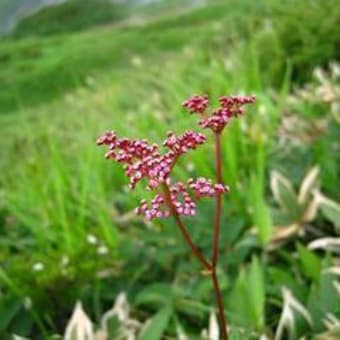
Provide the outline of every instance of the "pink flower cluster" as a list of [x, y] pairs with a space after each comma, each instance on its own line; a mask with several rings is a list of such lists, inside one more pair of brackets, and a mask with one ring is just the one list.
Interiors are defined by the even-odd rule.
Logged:
[[191, 149], [195, 149], [200, 145], [204, 143], [206, 139], [203, 134], [188, 130], [182, 135], [177, 136], [172, 132], [168, 132], [168, 137], [163, 144], [168, 150], [165, 154], [160, 154], [158, 145], [154, 144], [150, 144], [147, 140], [133, 140], [126, 138], [118, 138], [115, 132], [109, 131], [97, 139], [97, 145], [108, 145], [108, 151], [105, 156], [109, 159], [125, 164], [125, 174], [130, 178], [130, 187], [134, 188], [137, 183], [143, 178], [149, 179], [148, 189], [156, 188], [161, 183], [165, 183], [169, 176], [172, 168], [180, 155], [184, 154]]
[[190, 113], [196, 113], [200, 114], [203, 118], [199, 121], [199, 125], [204, 128], [209, 128], [216, 133], [220, 133], [231, 119], [245, 112], [243, 106], [247, 104], [255, 103], [255, 96], [223, 96], [219, 98], [220, 107], [213, 111], [211, 115], [209, 116], [206, 115], [206, 111], [209, 104], [208, 97], [206, 96], [200, 96], [194, 95], [184, 102], [182, 105], [189, 110]]
[[[182, 182], [179, 182], [169, 187], [170, 197], [172, 208], [175, 209], [178, 215], [191, 216], [195, 215], [196, 211], [196, 205], [195, 201], [191, 198], [185, 186]], [[142, 200], [140, 206], [136, 208], [136, 213], [144, 215], [146, 219], [150, 220], [154, 218], [158, 218], [169, 217], [171, 214], [171, 209], [166, 201], [165, 194], [163, 193], [159, 193], [152, 200], [150, 206], [146, 200]]]
[[[118, 138], [115, 132], [109, 131], [97, 139], [97, 144], [108, 146], [106, 158], [125, 164], [125, 173], [130, 181], [130, 188], [134, 188], [137, 183], [143, 178], [148, 181], [147, 189], [152, 190], [157, 188], [158, 192], [150, 203], [144, 200], [136, 210], [137, 214], [143, 214], [148, 219], [167, 217], [175, 213], [179, 215], [190, 216], [194, 215], [196, 211], [196, 200], [205, 197], [211, 197], [223, 194], [229, 191], [229, 187], [220, 183], [213, 184], [211, 180], [201, 177], [195, 180], [191, 178], [187, 184], [180, 182], [172, 184], [170, 177], [171, 172], [179, 157], [189, 151], [195, 149], [207, 140], [204, 134], [188, 130], [181, 135], [177, 135], [173, 132], [168, 133], [163, 145], [166, 149], [165, 153], [160, 152], [158, 144], [151, 144], [146, 140]], [[220, 133], [232, 117], [236, 117], [244, 112], [243, 105], [254, 103], [256, 97], [250, 96], [224, 96], [219, 98], [220, 107], [213, 111], [211, 115], [207, 114], [209, 100], [207, 95], [201, 96], [195, 95], [185, 101], [182, 105], [192, 113], [197, 113], [201, 115], [200, 126], [204, 128], [209, 128], [216, 133]], [[169, 192], [168, 199], [166, 192], [161, 190], [165, 186]], [[190, 196], [188, 190], [193, 190], [194, 198]]]
[[164, 141], [163, 145], [173, 152], [174, 154], [179, 155], [183, 154], [189, 151], [189, 149], [195, 149], [206, 141], [206, 136], [201, 133], [197, 133], [193, 131], [187, 130], [183, 135], [177, 136], [172, 131], [168, 132], [167, 137], [168, 138]]
[[[150, 144], [147, 140], [140, 140], [124, 138], [118, 138], [115, 132], [109, 131], [97, 139], [97, 144], [107, 146], [108, 150], [105, 156], [109, 159], [125, 164], [125, 173], [130, 180], [130, 188], [134, 188], [139, 181], [144, 178], [148, 181], [147, 190], [159, 189], [160, 184], [164, 183], [169, 188], [170, 202], [167, 202], [164, 192], [159, 191], [149, 204], [146, 200], [141, 201], [140, 206], [135, 210], [139, 214], [143, 214], [148, 219], [169, 217], [174, 208], [178, 215], [191, 216], [195, 214], [196, 202], [190, 195], [185, 184], [180, 182], [171, 185], [170, 173], [178, 158], [189, 151], [195, 149], [207, 140], [204, 134], [188, 130], [181, 135], [177, 135], [173, 132], [168, 133], [163, 145], [168, 150], [161, 155], [158, 145], [154, 144]], [[227, 190], [225, 186], [217, 184], [213, 185], [211, 181], [201, 178], [196, 181], [190, 181], [188, 188], [193, 190], [197, 199], [206, 196], [213, 196], [218, 193], [226, 192]]]
[[187, 100], [182, 103], [182, 106], [187, 108], [191, 113], [199, 113], [203, 114], [205, 111], [209, 103], [209, 100], [207, 95], [200, 96], [198, 95], [194, 95]]
[[188, 180], [189, 187], [194, 190], [195, 195], [197, 199], [208, 196], [209, 197], [213, 197], [217, 195], [229, 192], [229, 187], [226, 185], [220, 184], [222, 183], [213, 184], [212, 181], [207, 179], [203, 177], [201, 177], [196, 180], [192, 179]]

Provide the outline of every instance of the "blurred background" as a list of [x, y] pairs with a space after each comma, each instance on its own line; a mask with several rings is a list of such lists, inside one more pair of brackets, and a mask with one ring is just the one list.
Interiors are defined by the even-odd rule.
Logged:
[[[127, 192], [127, 181], [120, 166], [104, 160], [103, 150], [95, 146], [95, 139], [109, 128], [124, 136], [161, 142], [169, 128], [181, 134], [186, 128], [198, 129], [196, 119], [181, 108], [181, 104], [189, 95], [208, 93], [214, 102], [219, 95], [252, 94], [257, 96], [256, 105], [249, 106], [247, 115], [229, 125], [223, 140], [223, 177], [232, 190], [225, 198], [221, 232], [221, 256], [218, 270], [232, 339], [340, 339], [340, 209], [339, 130], [340, 116], [340, 9], [339, 0], [195, 0], [132, 1], [79, 0], [0, 0], [0, 339], [12, 339], [14, 334], [29, 339], [61, 339], [67, 327], [69, 337], [78, 321], [85, 333], [91, 323], [98, 339], [219, 339], [214, 333], [214, 299], [210, 280], [203, 276], [171, 220], [146, 223], [132, 212], [140, 199], [150, 197], [141, 186], [132, 192]], [[209, 143], [185, 157], [176, 169], [176, 178], [204, 176], [214, 178], [213, 143]], [[206, 255], [210, 254], [211, 221], [215, 205], [209, 200], [202, 200], [197, 217], [185, 219], [194, 238]], [[71, 317], [77, 301], [81, 301], [75, 316]]]

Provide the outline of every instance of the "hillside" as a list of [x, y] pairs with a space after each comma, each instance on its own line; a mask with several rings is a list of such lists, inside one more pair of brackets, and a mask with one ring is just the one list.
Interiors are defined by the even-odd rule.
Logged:
[[[293, 68], [293, 76], [302, 81], [313, 67], [326, 64], [332, 56], [336, 56], [340, 53], [338, 47], [340, 38], [338, 20], [339, 13], [331, 10], [332, 0], [316, 9], [305, 11], [306, 24], [305, 31], [292, 35], [291, 31], [299, 22], [299, 17], [292, 11], [285, 22], [272, 19], [281, 15], [280, 6], [267, 7], [263, 1], [245, 5], [243, 1], [211, 2], [209, 6], [191, 9], [187, 14], [183, 13], [191, 7], [179, 6], [177, 1], [147, 7], [131, 20], [119, 26], [96, 27], [67, 35], [41, 36], [37, 35], [17, 40], [7, 39], [0, 42], [0, 80], [6, 88], [0, 94], [0, 111], [11, 112], [21, 106], [37, 105], [61, 96], [66, 92], [83, 84], [87, 76], [96, 76], [108, 70], [116, 77], [129, 63], [129, 59], [136, 55], [143, 55], [145, 59], [154, 58], [167, 52], [178, 52], [187, 45], [199, 41], [207, 43], [214, 34], [213, 31], [217, 24], [227, 33], [225, 42], [229, 45], [238, 46], [237, 39], [251, 37], [252, 30], [262, 30], [263, 34], [256, 38], [261, 47], [258, 51], [262, 67], [267, 69], [267, 74], [271, 74], [268, 80], [275, 85], [279, 83], [288, 61]], [[27, 20], [24, 32], [33, 32], [36, 26], [35, 19], [41, 18], [39, 14]], [[269, 21], [279, 34], [274, 37], [265, 27]], [[55, 15], [57, 24], [59, 10], [55, 12], [51, 6], [52, 10], [48, 17]], [[90, 17], [93, 22], [81, 22], [86, 26], [91, 26], [97, 17]], [[316, 44], [323, 47], [315, 53], [313, 48]], [[319, 21], [325, 14], [328, 18], [327, 23]], [[239, 17], [246, 9], [248, 13], [246, 18]], [[261, 13], [261, 21], [258, 20], [258, 13]], [[315, 29], [319, 30], [319, 34], [314, 34]], [[72, 31], [74, 26], [68, 28]]]
[[26, 17], [32, 14], [40, 9], [44, 7], [63, 2], [64, 0], [0, 0], [0, 36], [11, 31], [15, 27], [17, 23], [21, 18]]

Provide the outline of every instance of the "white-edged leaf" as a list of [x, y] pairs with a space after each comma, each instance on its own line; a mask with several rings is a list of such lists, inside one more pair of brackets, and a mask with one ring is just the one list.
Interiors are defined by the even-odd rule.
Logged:
[[303, 222], [307, 223], [311, 222], [315, 219], [318, 212], [320, 202], [319, 201], [317, 197], [313, 193], [313, 196], [311, 200], [307, 205], [303, 213], [302, 220]]
[[340, 277], [340, 266], [332, 266], [334, 267], [329, 267], [323, 270], [323, 273], [329, 273], [335, 275], [339, 275]]
[[208, 339], [211, 340], [218, 340], [220, 339], [219, 334], [219, 327], [217, 317], [214, 311], [211, 311], [210, 314], [209, 320], [208, 335]]
[[292, 185], [290, 181], [280, 173], [276, 171], [272, 171], [271, 174], [270, 184], [271, 188], [274, 198], [281, 208], [289, 214], [293, 220], [299, 219], [301, 211], [296, 194]]
[[335, 289], [339, 296], [340, 296], [340, 282], [335, 280], [334, 282], [333, 280], [333, 285]]
[[67, 325], [64, 336], [64, 340], [93, 340], [94, 336], [93, 335], [93, 327], [91, 321], [83, 310], [81, 302], [78, 301], [74, 309], [72, 316]]
[[189, 340], [189, 339], [185, 332], [183, 327], [178, 319], [176, 315], [174, 315], [174, 319], [176, 326], [176, 335], [178, 340]]
[[[135, 339], [135, 335], [141, 326], [140, 322], [130, 317], [130, 306], [128, 302], [126, 292], [122, 292], [117, 295], [114, 304], [114, 306], [103, 315], [101, 319], [101, 324], [102, 328], [108, 335], [112, 337], [112, 333], [114, 332], [113, 328], [114, 323], [119, 323], [114, 327], [119, 329], [115, 332], [123, 339]], [[117, 337], [118, 335], [114, 335]]]
[[315, 166], [311, 169], [310, 169], [304, 178], [300, 187], [298, 198], [298, 203], [303, 204], [307, 203], [308, 199], [316, 188], [318, 179], [319, 171], [319, 166]]
[[13, 337], [12, 340], [30, 340], [30, 339], [25, 337], [14, 334], [13, 333]]
[[129, 317], [130, 311], [130, 307], [127, 301], [127, 297], [125, 292], [120, 292], [116, 298], [113, 308], [109, 310], [103, 315], [101, 320], [102, 328], [105, 329], [110, 318], [115, 317], [121, 322], [122, 322], [126, 321]]
[[310, 250], [317, 249], [323, 249], [340, 252], [340, 238], [330, 237], [326, 237], [324, 238], [320, 238], [313, 241], [308, 244], [308, 249], [312, 249]]
[[326, 197], [319, 192], [316, 192], [315, 194], [319, 203], [320, 208], [325, 217], [334, 224], [335, 227], [339, 228], [340, 226], [340, 204]]
[[278, 226], [274, 228], [274, 232], [271, 238], [269, 248], [275, 247], [273, 246], [276, 244], [284, 241], [291, 238], [292, 237], [297, 234], [301, 227], [300, 224], [295, 223], [284, 227], [278, 227]]
[[282, 288], [283, 302], [283, 307], [278, 326], [276, 330], [275, 336], [274, 340], [280, 340], [284, 339], [284, 329], [286, 328], [289, 332], [291, 336], [293, 335], [295, 328], [294, 315], [294, 311], [299, 313], [310, 325], [313, 325], [313, 321], [311, 316], [307, 309], [294, 297], [291, 291], [288, 288], [284, 287]]

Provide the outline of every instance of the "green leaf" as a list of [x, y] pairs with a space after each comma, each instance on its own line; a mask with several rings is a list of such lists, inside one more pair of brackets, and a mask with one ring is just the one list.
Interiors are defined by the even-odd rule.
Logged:
[[171, 306], [167, 306], [159, 311], [150, 321], [139, 336], [137, 340], [160, 340], [167, 327], [171, 317], [173, 310]]
[[312, 279], [316, 282], [318, 282], [321, 274], [321, 262], [319, 258], [315, 254], [299, 243], [298, 242], [297, 247], [297, 248], [303, 271], [306, 276]]
[[264, 245], [270, 240], [272, 233], [272, 220], [271, 216], [270, 211], [265, 202], [263, 199], [259, 199], [255, 201], [254, 210], [254, 222], [257, 228], [260, 241]]
[[332, 314], [335, 315], [339, 315], [340, 310], [339, 299], [339, 294], [334, 284], [336, 278], [333, 274], [329, 273], [325, 273], [321, 275], [320, 282], [312, 284], [311, 289], [310, 287], [307, 303], [307, 307], [311, 314], [315, 323], [315, 329], [320, 331], [324, 328], [323, 319]]
[[137, 305], [144, 304], [149, 304], [160, 307], [163, 307], [172, 303], [174, 298], [172, 289], [171, 285], [164, 283], [156, 283], [148, 286], [137, 294], [135, 302]]
[[0, 332], [2, 332], [6, 330], [9, 325], [18, 314], [21, 310], [23, 304], [22, 303], [22, 299], [15, 296], [12, 296], [9, 295], [1, 297], [0, 304]]
[[264, 315], [265, 293], [264, 284], [263, 271], [259, 262], [256, 256], [253, 256], [252, 261], [248, 275], [248, 286], [247, 284], [248, 290], [250, 306], [251, 310], [252, 318], [257, 329], [262, 329], [264, 325]]
[[263, 270], [257, 258], [253, 257], [252, 262], [247, 271], [241, 270], [238, 277], [233, 290], [226, 300], [230, 314], [230, 322], [241, 325], [247, 328], [262, 330], [265, 322], [264, 312], [265, 300], [265, 295], [263, 274]]
[[261, 182], [255, 174], [252, 174], [250, 178], [249, 189], [248, 194], [249, 192], [249, 203], [253, 211], [252, 216], [253, 222], [257, 229], [259, 238], [262, 244], [264, 245], [270, 240], [272, 232], [272, 220], [270, 211], [264, 199], [263, 194], [263, 189], [260, 184]]

